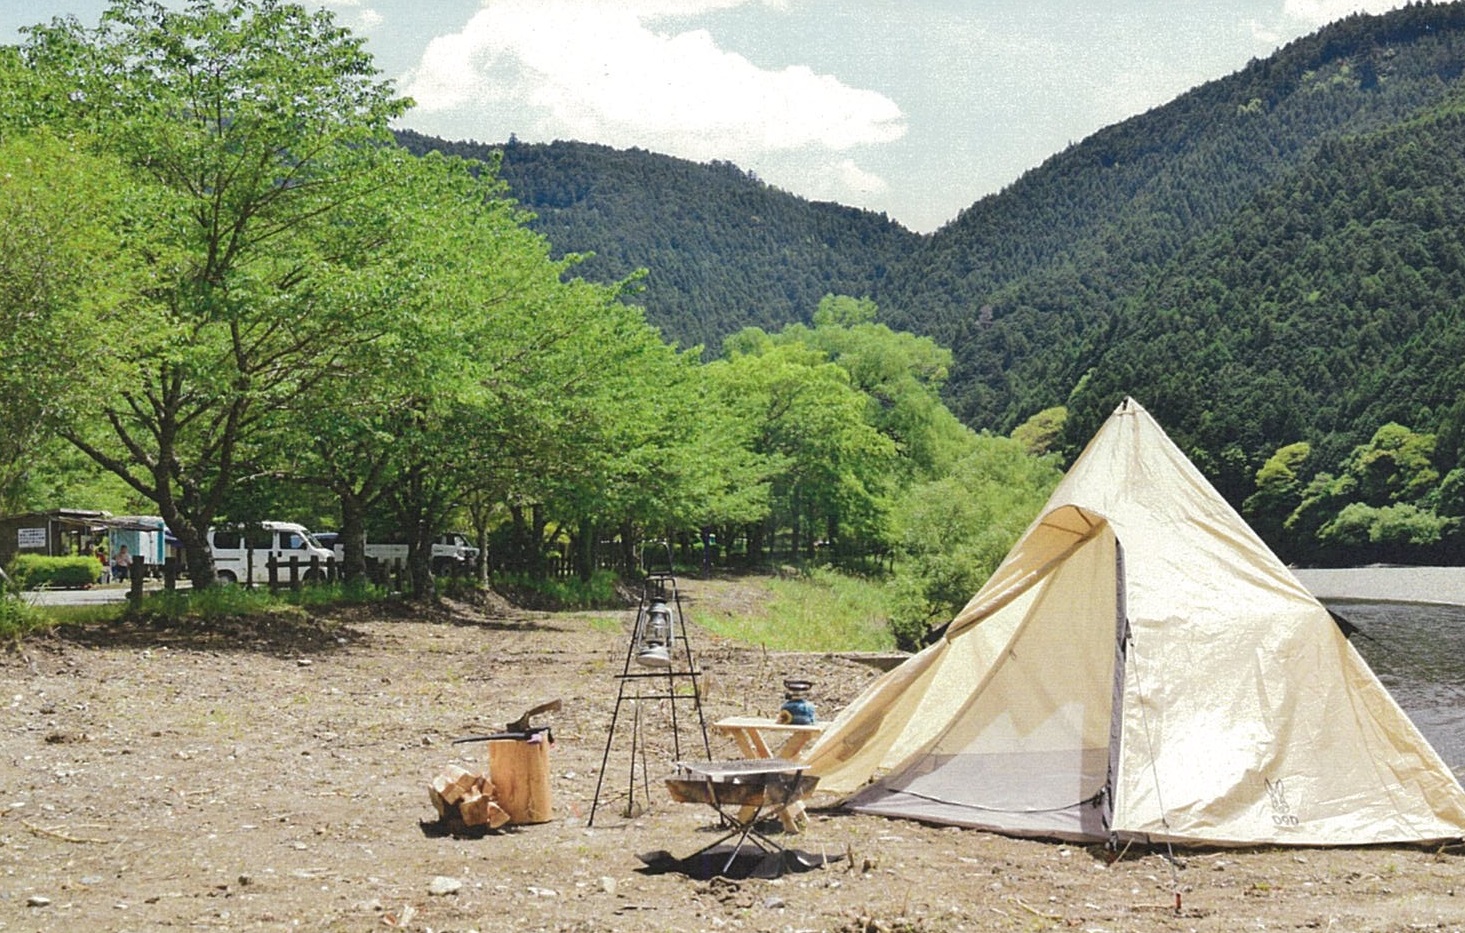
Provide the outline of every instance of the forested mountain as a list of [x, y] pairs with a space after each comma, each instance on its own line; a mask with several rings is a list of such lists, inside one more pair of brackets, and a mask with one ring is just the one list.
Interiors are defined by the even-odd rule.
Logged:
[[703, 344], [716, 354], [724, 337], [748, 325], [775, 330], [790, 322], [809, 322], [821, 298], [829, 293], [867, 297], [877, 293], [891, 266], [909, 254], [921, 238], [882, 215], [827, 202], [811, 202], [772, 187], [728, 162], [701, 164], [635, 149], [625, 150], [575, 142], [497, 145], [444, 141], [403, 130], [397, 139], [417, 154], [432, 149], [486, 162], [501, 159], [500, 174], [522, 206], [537, 215], [531, 226], [547, 237], [558, 253], [591, 253], [576, 273], [600, 283], [619, 280], [642, 268], [648, 271], [635, 298], [666, 337], [684, 346]]
[[[1098, 425], [1116, 394], [1139, 396], [1187, 447], [1209, 457], [1208, 472], [1240, 499], [1263, 457], [1285, 442], [1307, 439], [1319, 463], [1334, 465], [1384, 423], [1396, 422], [1458, 438], [1461, 414], [1455, 407], [1465, 382], [1465, 99], [1458, 94], [1407, 121], [1373, 133], [1328, 141], [1287, 177], [1258, 194], [1229, 224], [1193, 241], [1121, 303], [1106, 330], [1090, 339], [1083, 355], [1089, 373], [1071, 399], [1070, 435], [1075, 442]], [[1451, 468], [1461, 451], [1441, 449], [1441, 466]]]
[[1465, 177], [1461, 103], [1465, 88], [1465, 3], [1411, 6], [1380, 16], [1353, 15], [1225, 77], [1071, 146], [930, 236], [918, 237], [879, 215], [794, 198], [725, 163], [699, 165], [649, 153], [578, 144], [479, 146], [404, 136], [412, 148], [442, 147], [480, 158], [503, 152], [502, 176], [558, 250], [596, 252], [581, 273], [604, 281], [644, 266], [651, 271], [638, 301], [669, 337], [714, 348], [733, 330], [807, 320], [819, 297], [830, 292], [875, 298], [885, 324], [933, 338], [954, 352], [946, 398], [965, 423], [1006, 433], [1040, 410], [1067, 404], [1066, 444], [1081, 443], [1122, 394], [1132, 394], [1151, 409], [1237, 505], [1250, 493], [1257, 468], [1281, 446], [1307, 440], [1315, 468], [1329, 469], [1389, 420], [1441, 436], [1437, 465], [1445, 473], [1458, 461], [1465, 346]]
[[[1135, 395], [1288, 560], [1465, 562], [1465, 3], [1412, 6], [1381, 17], [1354, 17], [1066, 150], [927, 238], [875, 214], [796, 198], [734, 167], [589, 145], [453, 144], [401, 132], [409, 150], [443, 149], [491, 164], [403, 157], [387, 130], [409, 105], [374, 75], [360, 41], [296, 6], [261, 0], [175, 11], [116, 1], [103, 29], [60, 20], [0, 49], [0, 212], [1, 326], [0, 419], [16, 441], [0, 445], [0, 502], [125, 500], [132, 514], [158, 514], [183, 544], [196, 587], [215, 581], [207, 531], [221, 521], [256, 521], [283, 506], [336, 517], [348, 539], [361, 543], [373, 512], [416, 534], [414, 586], [430, 593], [431, 530], [469, 519], [483, 544], [506, 513], [517, 570], [542, 578], [549, 546], [563, 547], [589, 582], [603, 533], [695, 529], [759, 566], [780, 547], [804, 560], [882, 558], [917, 576], [905, 620], [947, 618], [1024, 524], [1053, 478], [1052, 448], [1074, 449], [1124, 394]], [[714, 348], [747, 326], [721, 358], [677, 352], [662, 339]], [[559, 254], [594, 253], [568, 277]], [[82, 384], [56, 361], [87, 360]], [[647, 269], [638, 294], [619, 281]], [[95, 467], [76, 470], [59, 446]]]
[[[891, 325], [925, 334], [954, 349], [957, 365], [949, 388], [954, 410], [970, 423], [1006, 430], [1040, 409], [1060, 403], [1103, 350], [1128, 331], [1110, 332], [1117, 309], [1134, 295], [1142, 294], [1158, 270], [1205, 279], [1215, 274], [1200, 264], [1228, 256], [1192, 251], [1183, 270], [1171, 262], [1194, 242], [1232, 227], [1252, 227], [1269, 190], [1286, 191], [1304, 183], [1298, 173], [1327, 171], [1329, 162], [1356, 157], [1361, 150], [1337, 142], [1403, 124], [1457, 93], [1465, 57], [1465, 5], [1414, 6], [1380, 17], [1352, 16], [1226, 78], [1199, 87], [1171, 103], [1100, 132], [1048, 160], [999, 194], [979, 202], [933, 236], [877, 297]], [[1417, 178], [1379, 178], [1375, 184], [1407, 191]], [[1340, 220], [1336, 213], [1315, 213], [1304, 222], [1328, 228]], [[1205, 361], [1170, 356], [1166, 369], [1193, 369]], [[1251, 285], [1271, 288], [1257, 269]]]

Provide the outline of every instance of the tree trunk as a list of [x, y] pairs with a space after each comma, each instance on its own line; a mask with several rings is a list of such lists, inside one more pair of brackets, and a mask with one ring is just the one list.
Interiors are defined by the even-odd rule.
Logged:
[[360, 499], [344, 490], [337, 490], [342, 516], [340, 540], [343, 548], [342, 564], [341, 571], [343, 580], [349, 584], [366, 578], [365, 533], [365, 509]]
[[474, 532], [474, 541], [479, 550], [475, 560], [474, 575], [480, 586], [487, 586], [489, 581], [488, 524], [492, 507], [479, 496], [474, 496], [470, 502], [468, 508]]
[[190, 529], [186, 533], [169, 525], [169, 530], [179, 539], [184, 555], [188, 577], [194, 589], [200, 590], [216, 585], [218, 581], [211, 550], [206, 539], [206, 533], [200, 534]]
[[748, 568], [759, 567], [763, 563], [764, 549], [764, 523], [760, 522], [748, 526], [746, 534], [747, 539], [746, 558]]
[[430, 530], [425, 530], [420, 524], [413, 533], [408, 552], [408, 566], [413, 598], [419, 600], [426, 600], [435, 596], [435, 581], [432, 573], [431, 562], [432, 538]]
[[593, 575], [595, 567], [596, 535], [596, 527], [593, 521], [589, 519], [582, 519], [576, 536], [576, 540], [572, 542], [574, 546], [574, 560], [576, 573], [582, 583], [589, 583]]
[[[404, 516], [411, 519], [403, 524], [409, 535], [408, 568], [413, 600], [427, 600], [435, 596], [435, 584], [432, 573], [432, 542], [434, 525], [431, 514], [420, 493], [413, 497], [412, 506]], [[418, 477], [414, 476], [414, 486]]]
[[537, 503], [530, 507], [530, 523], [528, 532], [527, 570], [533, 580], [542, 581], [548, 578], [544, 544], [544, 533], [547, 523], [542, 505]]
[[156, 502], [159, 507], [159, 515], [170, 532], [178, 539], [184, 555], [187, 575], [193, 588], [201, 590], [216, 585], [218, 580], [211, 550], [208, 541], [208, 528], [199, 526], [184, 517], [170, 496], [161, 496], [162, 501]]
[[524, 509], [518, 505], [511, 505], [509, 510], [512, 523], [511, 548], [506, 558], [506, 565], [515, 572], [528, 574], [530, 567], [530, 535]]
[[797, 564], [801, 555], [802, 527], [802, 509], [801, 498], [796, 487], [792, 498], [791, 519], [791, 532], [789, 554], [790, 562]]

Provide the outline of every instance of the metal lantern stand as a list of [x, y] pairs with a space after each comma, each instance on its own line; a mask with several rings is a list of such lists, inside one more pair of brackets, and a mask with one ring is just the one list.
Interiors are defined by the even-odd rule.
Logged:
[[711, 752], [701, 703], [700, 672], [695, 665], [675, 578], [670, 572], [651, 572], [646, 577], [622, 673], [618, 674], [619, 690], [603, 756], [594, 801], [586, 826], [593, 826], [612, 749], [624, 705], [631, 702], [630, 766], [625, 818], [636, 816], [637, 770], [639, 763], [641, 787], [647, 809], [650, 804], [650, 781], [646, 759], [645, 738], [642, 734], [642, 701], [667, 701], [670, 710], [673, 762], [682, 760], [678, 704], [690, 701], [694, 709], [705, 756], [710, 762]]

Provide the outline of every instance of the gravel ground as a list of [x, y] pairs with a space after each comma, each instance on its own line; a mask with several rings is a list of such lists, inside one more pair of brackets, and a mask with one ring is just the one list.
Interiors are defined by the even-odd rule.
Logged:
[[1299, 569], [1294, 571], [1300, 581], [1318, 599], [1325, 602], [1387, 602], [1453, 605], [1465, 606], [1465, 567], [1376, 567], [1328, 569]]
[[[598, 802], [596, 791], [633, 612], [544, 615], [488, 601], [419, 611], [233, 621], [201, 628], [122, 624], [29, 640], [0, 659], [0, 930], [553, 930], [982, 931], [1275, 930], [1400, 931], [1465, 929], [1465, 860], [1460, 847], [1218, 850], [1166, 854], [1132, 849], [1113, 862], [1103, 850], [848, 814], [819, 797], [806, 831], [784, 841], [830, 864], [773, 878], [705, 880], [651, 869], [639, 856], [660, 850], [682, 857], [716, 838], [715, 814], [703, 806], [673, 804], [660, 783], [673, 759], [667, 703], [643, 703], [640, 730], [651, 795], [630, 808], [629, 706], [622, 709]], [[549, 716], [554, 820], [461, 839], [435, 831], [426, 785], [447, 764], [483, 769], [485, 747], [452, 739], [495, 730], [533, 705], [558, 696], [565, 707]], [[691, 632], [703, 677], [706, 719], [776, 711], [784, 677], [808, 678], [822, 714], [832, 715], [877, 673], [863, 664], [832, 656], [771, 653]], [[761, 598], [757, 581], [684, 581], [685, 603], [736, 607]], [[716, 757], [735, 757], [729, 742], [712, 736]], [[693, 706], [677, 703], [683, 727]]]

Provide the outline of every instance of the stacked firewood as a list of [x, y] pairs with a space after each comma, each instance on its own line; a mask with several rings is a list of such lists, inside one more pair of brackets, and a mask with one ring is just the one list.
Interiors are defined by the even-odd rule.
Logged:
[[497, 790], [486, 775], [475, 774], [457, 765], [449, 765], [433, 779], [429, 787], [429, 796], [441, 820], [452, 826], [456, 823], [468, 828], [485, 826], [496, 830], [511, 821], [510, 815], [497, 801]]

